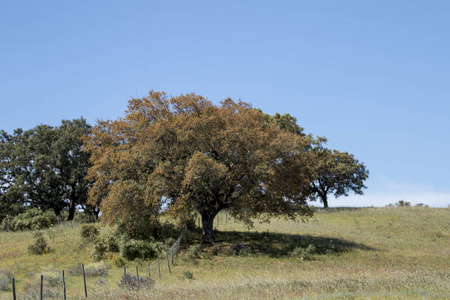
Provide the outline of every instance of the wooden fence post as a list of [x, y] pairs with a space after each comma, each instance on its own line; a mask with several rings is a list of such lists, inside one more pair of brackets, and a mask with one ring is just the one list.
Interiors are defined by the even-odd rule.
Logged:
[[87, 292], [86, 280], [85, 273], [84, 264], [82, 264], [82, 271], [83, 277], [84, 287], [85, 295], [86, 299], [88, 297]]
[[66, 291], [65, 278], [65, 274], [63, 269], [62, 271], [62, 275], [63, 291], [63, 299], [66, 300]]
[[136, 277], [137, 275], [138, 287], [140, 287], [140, 282], [139, 275], [138, 266], [136, 266], [136, 275], [137, 273]]
[[126, 267], [124, 267], [124, 280], [125, 286], [127, 284], [126, 271]]
[[16, 295], [15, 282], [15, 278], [12, 278], [12, 286], [13, 296], [13, 300], [16, 300]]
[[41, 275], [40, 278], [40, 300], [44, 299], [43, 298], [43, 275]]
[[166, 250], [166, 256], [168, 267], [169, 273], [171, 273], [170, 264], [169, 259], [168, 255], [169, 257], [168, 250]]
[[159, 258], [157, 258], [157, 262], [158, 268], [159, 279], [161, 279], [161, 275], [160, 264]]

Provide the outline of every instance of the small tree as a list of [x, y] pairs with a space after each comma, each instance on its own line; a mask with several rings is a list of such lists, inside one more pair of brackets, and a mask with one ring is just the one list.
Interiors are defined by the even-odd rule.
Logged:
[[314, 149], [315, 150], [317, 163], [315, 164], [316, 172], [316, 178], [310, 183], [311, 199], [315, 200], [319, 197], [325, 208], [328, 208], [328, 194], [333, 194], [336, 198], [342, 196], [347, 196], [350, 191], [360, 195], [363, 195], [364, 181], [368, 178], [369, 172], [364, 165], [364, 164], [355, 159], [353, 155], [346, 152], [340, 152], [336, 150], [331, 150], [319, 146]]
[[148, 97], [130, 100], [125, 118], [114, 121], [99, 121], [90, 135], [85, 137], [86, 149], [90, 151], [92, 166], [89, 170], [89, 178], [95, 183], [89, 194], [91, 203], [101, 203], [102, 219], [108, 222], [125, 224], [134, 215], [146, 212], [148, 222], [155, 221], [163, 208], [165, 213], [182, 224], [190, 220], [196, 211], [202, 216], [202, 239], [204, 243], [214, 243], [213, 220], [220, 210], [226, 209], [236, 218], [250, 225], [256, 216], [266, 220], [275, 215], [283, 215], [294, 218], [299, 215], [311, 215], [305, 201], [310, 194], [309, 183], [313, 177], [313, 154], [310, 150], [313, 140], [309, 137], [281, 130], [274, 124], [267, 121], [267, 116], [243, 102], [237, 102], [227, 99], [216, 105], [201, 96], [190, 94], [170, 98], [164, 93], [150, 91]]

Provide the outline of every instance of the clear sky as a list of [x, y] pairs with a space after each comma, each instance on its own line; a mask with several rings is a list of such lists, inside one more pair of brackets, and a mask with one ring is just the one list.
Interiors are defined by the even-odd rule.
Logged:
[[443, 207], [450, 205], [450, 117], [450, 1], [319, 1], [213, 1], [30, 1], [0, 0], [0, 128], [10, 133], [16, 128], [28, 129], [40, 124], [58, 125], [62, 119], [86, 118], [93, 125], [97, 119], [114, 119], [123, 116], [129, 98], [145, 96], [149, 90], [165, 91], [172, 95], [194, 92], [217, 102], [227, 97], [244, 100], [268, 113], [290, 113], [309, 134], [328, 137], [330, 148], [352, 153], [369, 168], [370, 174], [364, 196], [330, 199], [330, 206], [381, 206], [401, 200]]

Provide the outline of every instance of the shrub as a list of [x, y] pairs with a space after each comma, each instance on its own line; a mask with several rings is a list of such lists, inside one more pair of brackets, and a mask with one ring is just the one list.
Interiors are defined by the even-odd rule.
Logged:
[[44, 276], [43, 277], [44, 281], [48, 284], [43, 284], [52, 287], [56, 287], [61, 285], [62, 281], [62, 274], [58, 272], [54, 271], [45, 271], [40, 274]]
[[118, 257], [118, 258], [114, 260], [114, 262], [117, 268], [118, 267], [124, 267], [126, 264], [126, 262], [124, 258], [122, 257]]
[[185, 254], [186, 258], [185, 260], [194, 260], [198, 258], [201, 252], [202, 248], [200, 244], [196, 244], [189, 247]]
[[135, 240], [131, 239], [123, 244], [123, 249], [122, 247], [121, 255], [128, 260], [135, 260], [136, 258], [147, 259], [151, 259], [156, 258], [157, 254], [157, 250], [154, 243], [147, 242], [140, 240]]
[[193, 279], [193, 273], [191, 271], [187, 270], [183, 272], [183, 277], [186, 279]]
[[81, 224], [90, 223], [91, 219], [90, 215], [88, 213], [84, 212], [76, 212], [74, 216], [74, 217], [73, 221]]
[[410, 207], [411, 205], [411, 203], [406, 201], [400, 200], [394, 204], [396, 205], [394, 206], [401, 207]]
[[81, 229], [80, 233], [83, 240], [88, 243], [94, 242], [99, 236], [99, 231], [97, 227], [93, 224], [83, 224], [81, 228]]
[[50, 227], [58, 222], [55, 213], [51, 210], [45, 212], [36, 208], [32, 208], [14, 217], [8, 216], [3, 219], [1, 226], [2, 229], [10, 231], [35, 230], [38, 230]]
[[41, 232], [36, 232], [34, 235], [35, 240], [34, 243], [29, 245], [28, 248], [29, 252], [32, 254], [37, 255], [41, 255], [50, 251], [50, 249], [48, 246], [46, 241]]
[[154, 280], [148, 276], [138, 277], [130, 275], [132, 274], [127, 274], [125, 275], [127, 276], [123, 275], [119, 284], [118, 283], [119, 287], [124, 288], [136, 290], [142, 288], [149, 288], [153, 286], [155, 282], [155, 280]]
[[316, 247], [312, 244], [311, 244], [306, 247], [307, 248], [299, 247], [296, 248], [291, 252], [291, 256], [295, 257], [299, 257], [303, 260], [309, 260], [311, 259], [313, 254], [316, 253]]
[[119, 244], [115, 236], [110, 234], [105, 238], [105, 242], [107, 245], [107, 251], [112, 252], [119, 252]]
[[[29, 300], [40, 299], [40, 286], [38, 285], [32, 285], [34, 286], [29, 286], [26, 290], [25, 300]], [[57, 299], [57, 298], [61, 299], [62, 298], [61, 291], [57, 290], [50, 289], [44, 286], [42, 294], [44, 299]]]
[[108, 266], [107, 266], [103, 263], [93, 263], [85, 266], [85, 275], [89, 277], [99, 277], [108, 276]]
[[93, 260], [99, 261], [103, 259], [105, 254], [108, 249], [108, 245], [105, 240], [101, 238], [97, 238], [94, 242], [94, 244], [91, 256], [95, 259]]
[[235, 254], [241, 256], [247, 256], [251, 253], [251, 249], [247, 246], [242, 244], [236, 244], [232, 246], [233, 249]]
[[9, 291], [11, 288], [11, 281], [13, 277], [13, 275], [11, 271], [7, 269], [5, 269], [0, 271], [0, 291]]

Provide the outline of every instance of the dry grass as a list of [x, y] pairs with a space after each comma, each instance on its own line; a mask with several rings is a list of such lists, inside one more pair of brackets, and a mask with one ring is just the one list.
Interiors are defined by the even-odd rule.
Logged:
[[[421, 207], [406, 208], [373, 208], [318, 211], [315, 217], [307, 223], [274, 220], [269, 224], [256, 224], [255, 229], [249, 230], [230, 219], [225, 224], [225, 214], [220, 215], [217, 237], [217, 256], [209, 254], [214, 248], [205, 248], [199, 259], [186, 261], [178, 257], [169, 275], [166, 265], [162, 264], [162, 280], [157, 279], [153, 288], [147, 290], [131, 291], [120, 289], [118, 285], [123, 269], [115, 267], [110, 268], [106, 277], [88, 278], [89, 298], [98, 299], [301, 299], [421, 299], [425, 298], [450, 299], [450, 231], [450, 210]], [[27, 247], [31, 240], [32, 232], [12, 233], [0, 232], [0, 269], [10, 270], [17, 279], [19, 293], [24, 294], [36, 285], [36, 274], [71, 268], [82, 263], [92, 263], [89, 247], [80, 247], [79, 227], [67, 224], [48, 230], [44, 235], [53, 251], [43, 256], [28, 255]], [[82, 298], [83, 292], [81, 276], [66, 275], [68, 299]], [[304, 247], [312, 243], [318, 248], [311, 260], [302, 260], [298, 257], [291, 257], [290, 252], [296, 247]], [[247, 247], [246, 256], [229, 255], [234, 244], [241, 244]], [[11, 299], [11, 292], [0, 292], [1, 299]], [[189, 270], [193, 275], [193, 279], [187, 279], [182, 275]], [[104, 263], [114, 267], [114, 256]], [[128, 262], [129, 269], [134, 270], [135, 262]], [[200, 237], [192, 232], [191, 237]]]

